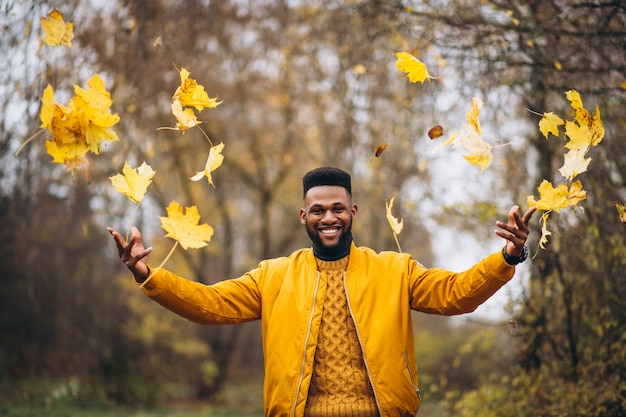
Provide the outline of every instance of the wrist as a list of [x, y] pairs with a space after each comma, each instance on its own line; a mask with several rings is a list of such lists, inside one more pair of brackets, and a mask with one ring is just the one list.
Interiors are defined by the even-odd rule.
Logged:
[[508, 254], [507, 250], [507, 246], [505, 245], [502, 250], [502, 252], [505, 262], [510, 265], [516, 265], [523, 262], [527, 259], [528, 255], [528, 248], [525, 244], [522, 248], [522, 254], [519, 256], [513, 256]]

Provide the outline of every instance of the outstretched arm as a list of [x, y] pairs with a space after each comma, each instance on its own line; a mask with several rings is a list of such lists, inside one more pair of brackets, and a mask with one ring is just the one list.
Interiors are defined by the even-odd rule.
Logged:
[[149, 269], [145, 260], [145, 257], [152, 252], [152, 246], [146, 249], [142, 242], [141, 234], [137, 228], [133, 227], [131, 230], [131, 237], [128, 242], [115, 230], [109, 226], [107, 230], [114, 238], [118, 251], [120, 257], [123, 262], [133, 274], [136, 281], [140, 283], [144, 282], [147, 278], [149, 274]]
[[506, 223], [499, 221], [495, 224], [502, 230], [496, 230], [495, 233], [506, 240], [506, 251], [508, 255], [518, 257], [522, 255], [525, 243], [529, 234], [528, 224], [532, 215], [536, 211], [537, 207], [533, 207], [528, 210], [521, 216], [518, 214], [519, 206], [515, 205], [510, 210], [508, 214], [508, 222]]

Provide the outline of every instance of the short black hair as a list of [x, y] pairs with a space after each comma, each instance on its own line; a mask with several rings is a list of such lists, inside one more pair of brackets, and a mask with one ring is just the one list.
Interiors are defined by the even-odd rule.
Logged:
[[314, 169], [306, 173], [302, 179], [303, 185], [303, 198], [311, 187], [327, 185], [334, 186], [340, 186], [346, 189], [349, 195], [352, 196], [351, 187], [351, 177], [349, 173], [341, 169], [334, 167], [327, 166]]

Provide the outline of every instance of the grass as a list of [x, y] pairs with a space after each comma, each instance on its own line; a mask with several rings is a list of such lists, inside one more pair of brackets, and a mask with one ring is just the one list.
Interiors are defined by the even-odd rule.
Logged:
[[[172, 401], [150, 407], [134, 407], [118, 405], [104, 399], [100, 396], [85, 393], [79, 380], [72, 378], [60, 380], [56, 379], [0, 380], [0, 416], [7, 417], [123, 417], [249, 417], [262, 415], [262, 394], [261, 387], [249, 384], [227, 386], [216, 405], [179, 396]], [[185, 392], [185, 387], [171, 387], [171, 391]]]

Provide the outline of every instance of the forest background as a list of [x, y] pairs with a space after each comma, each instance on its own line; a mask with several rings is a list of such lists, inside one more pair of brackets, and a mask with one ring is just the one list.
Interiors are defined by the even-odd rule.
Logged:
[[[588, 196], [578, 207], [552, 214], [548, 248], [538, 249], [539, 215], [532, 220], [531, 260], [522, 266], [495, 306], [481, 306], [476, 313], [456, 319], [415, 315], [416, 350], [425, 415], [487, 416], [626, 415], [626, 337], [625, 333], [626, 229], [614, 205], [626, 201], [626, 56], [626, 2], [613, 0], [247, 1], [33, 1], [3, 0], [0, 9], [2, 63], [0, 80], [0, 411], [73, 404], [82, 407], [226, 407], [257, 415], [261, 406], [262, 360], [259, 323], [225, 327], [206, 327], [190, 324], [144, 298], [119, 260], [106, 226], [126, 231], [130, 221], [141, 228], [155, 259], [164, 259], [171, 246], [157, 220], [172, 200], [198, 207], [202, 219], [216, 230], [206, 249], [176, 251], [166, 266], [191, 279], [207, 283], [240, 275], [258, 262], [309, 244], [298, 220], [302, 174], [317, 165], [337, 165], [351, 171], [360, 215], [355, 227], [356, 243], [384, 251], [397, 248], [385, 216], [385, 202], [395, 196], [395, 212], [405, 220], [400, 245], [426, 265], [461, 270], [503, 245], [493, 234], [495, 219], [504, 219], [513, 202], [523, 207], [544, 178], [557, 184], [563, 159], [563, 137], [547, 140], [538, 129], [539, 114], [551, 111], [574, 118], [564, 93], [575, 88], [589, 110], [599, 106], [606, 134], [602, 143], [591, 151], [589, 171], [580, 176]], [[95, 72], [102, 77], [121, 121], [113, 127], [121, 140], [105, 144], [100, 154], [89, 158], [89, 182], [84, 170], [67, 171], [46, 154], [44, 133], [15, 154], [19, 147], [39, 129], [42, 92], [49, 83], [60, 102], [67, 102], [75, 84], [83, 87]], [[224, 164], [212, 174], [215, 187], [188, 179], [205, 166], [206, 140], [199, 130], [156, 130], [176, 123], [169, 109], [182, 66], [222, 104], [201, 114], [201, 126], [215, 144], [224, 142]], [[484, 171], [467, 163], [461, 149], [434, 149], [439, 143], [426, 135], [437, 124], [449, 133], [462, 124], [474, 96], [484, 101], [481, 117], [486, 139], [494, 144], [494, 162]], [[128, 162], [134, 168], [146, 160], [157, 173], [138, 211], [108, 181]], [[75, 27], [72, 47], [44, 45], [39, 21], [55, 8]], [[426, 64], [435, 79], [413, 85], [395, 66], [395, 52], [410, 52]], [[388, 146], [378, 157], [373, 152], [382, 143]]]

